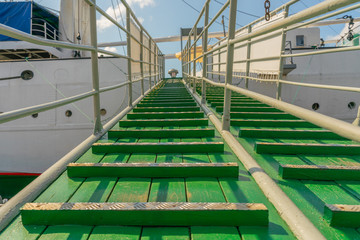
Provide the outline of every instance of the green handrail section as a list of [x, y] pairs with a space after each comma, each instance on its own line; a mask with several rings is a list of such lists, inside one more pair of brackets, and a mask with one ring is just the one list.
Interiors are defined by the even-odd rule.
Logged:
[[296, 239], [273, 206], [262, 192], [252, 177], [221, 137], [219, 133], [208, 119], [179, 79], [169, 79], [163, 81], [108, 132], [108, 137], [98, 141], [82, 156], [75, 162], [68, 165], [66, 170], [44, 191], [33, 201], [22, 206], [20, 214], [0, 233], [0, 239], [190, 239], [196, 240], [211, 239]]
[[[306, 216], [321, 232], [328, 239], [360, 239], [360, 146], [358, 142], [352, 141], [320, 127], [274, 108], [270, 108], [263, 103], [244, 96], [236, 92], [232, 92], [230, 113], [231, 117], [231, 133], [236, 136], [238, 141], [251, 156], [278, 185]], [[206, 104], [220, 120], [221, 119], [224, 102], [224, 88], [206, 85]], [[195, 85], [197, 94], [201, 96], [202, 92], [201, 84]], [[188, 81], [191, 88], [193, 85], [192, 81]]]

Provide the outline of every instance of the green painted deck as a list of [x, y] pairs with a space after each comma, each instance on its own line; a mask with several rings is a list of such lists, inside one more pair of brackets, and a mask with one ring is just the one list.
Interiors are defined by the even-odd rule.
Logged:
[[253, 179], [220, 136], [197, 105], [180, 80], [164, 81], [147, 96], [123, 119], [109, 133], [109, 138], [100, 140], [52, 183], [34, 202], [26, 204], [19, 214], [0, 235], [0, 239], [190, 239], [196, 240], [210, 239], [294, 239], [293, 235], [270, 202], [265, 197]]
[[[290, 198], [321, 232], [328, 239], [360, 239], [360, 160], [359, 143], [348, 140], [325, 129], [277, 110], [272, 111], [270, 107], [253, 99], [242, 100], [240, 94], [232, 92], [231, 115], [231, 131], [240, 143]], [[208, 105], [220, 120], [223, 109], [223, 97], [224, 89], [207, 85], [207, 91], [206, 96]], [[196, 92], [201, 96], [201, 89], [198, 83]], [[238, 108], [252, 110], [246, 113]], [[256, 117], [254, 112], [260, 113]], [[220, 95], [222, 101], [218, 101]]]

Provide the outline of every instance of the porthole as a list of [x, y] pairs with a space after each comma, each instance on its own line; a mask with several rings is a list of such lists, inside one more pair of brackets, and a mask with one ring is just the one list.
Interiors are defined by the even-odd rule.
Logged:
[[101, 116], [105, 116], [107, 112], [107, 110], [103, 108], [103, 109], [100, 110], [100, 114]]
[[65, 113], [66, 118], [67, 117], [71, 117], [72, 115], [72, 111], [71, 110], [67, 110]]
[[312, 109], [315, 111], [318, 110], [320, 106], [319, 103], [315, 103], [312, 105]]
[[348, 105], [349, 110], [350, 109], [354, 109], [356, 107], [356, 103], [354, 102], [349, 102]]
[[24, 80], [29, 80], [33, 78], [34, 77], [34, 73], [30, 70], [26, 70], [21, 73], [21, 78]]
[[37, 113], [30, 115], [34, 118], [37, 118], [38, 117], [38, 113]]

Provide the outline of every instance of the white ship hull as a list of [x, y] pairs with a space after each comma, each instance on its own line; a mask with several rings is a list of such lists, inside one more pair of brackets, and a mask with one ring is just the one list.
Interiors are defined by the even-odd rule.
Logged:
[[[343, 86], [360, 87], [360, 71], [358, 62], [360, 58], [360, 51], [354, 51], [350, 52], [343, 52], [334, 54], [318, 55], [307, 57], [298, 57], [293, 60], [297, 67], [286, 76], [286, 80], [300, 83], [305, 83], [331, 85]], [[313, 104], [319, 103], [319, 107], [316, 111], [323, 114], [342, 120], [349, 122], [353, 122], [355, 120], [360, 102], [359, 93], [306, 87], [292, 85], [282, 84], [282, 90], [281, 99], [286, 102], [308, 109], [312, 109]], [[255, 91], [272, 97], [276, 97], [277, 83], [262, 83], [254, 81], [249, 81], [249, 90]], [[293, 50], [294, 53], [299, 53], [310, 50]], [[243, 82], [240, 86], [244, 86]]]
[[[75, 103], [63, 106], [56, 109], [39, 113], [37, 119], [30, 116], [0, 125], [0, 173], [18, 172], [23, 173], [40, 173], [44, 171], [91, 134], [93, 130], [93, 106], [91, 97]], [[23, 70], [30, 70], [34, 72], [34, 78], [30, 80], [14, 79], [0, 82], [0, 111], [5, 112], [33, 105], [45, 103], [63, 98], [62, 94], [67, 97], [93, 90], [90, 67], [91, 59], [63, 59], [61, 60], [50, 60], [30, 61], [31, 65], [25, 61], [6, 62], [0, 63], [0, 78], [20, 75]], [[100, 76], [100, 87], [115, 85], [126, 81], [126, 74], [118, 69], [127, 69], [127, 63], [126, 59], [106, 58], [99, 58]], [[127, 87], [124, 87], [101, 94], [101, 108], [106, 110], [106, 114], [101, 118], [104, 123], [127, 106]], [[132, 85], [137, 93], [132, 97], [135, 99], [140, 96], [140, 81]], [[65, 114], [66, 111], [71, 111], [72, 115], [68, 118]], [[145, 81], [145, 90], [150, 85]], [[51, 85], [56, 86], [55, 90]]]

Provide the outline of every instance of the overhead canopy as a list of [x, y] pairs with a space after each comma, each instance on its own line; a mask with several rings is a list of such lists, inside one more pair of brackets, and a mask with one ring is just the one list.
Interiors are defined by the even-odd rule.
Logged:
[[[31, 11], [32, 7], [31, 6], [31, 2], [0, 2], [0, 23], [27, 33], [30, 33], [31, 25]], [[7, 36], [1, 35], [0, 36], [0, 41], [15, 41], [16, 39], [11, 38]]]
[[[50, 24], [58, 30], [59, 20], [57, 15], [49, 11], [43, 7], [31, 1], [27, 1], [25, 2], [0, 2], [0, 23], [27, 33], [31, 33], [31, 27], [32, 21], [37, 21], [41, 20], [43, 22], [45, 21]], [[0, 41], [17, 41], [17, 40], [4, 35], [0, 35]]]

